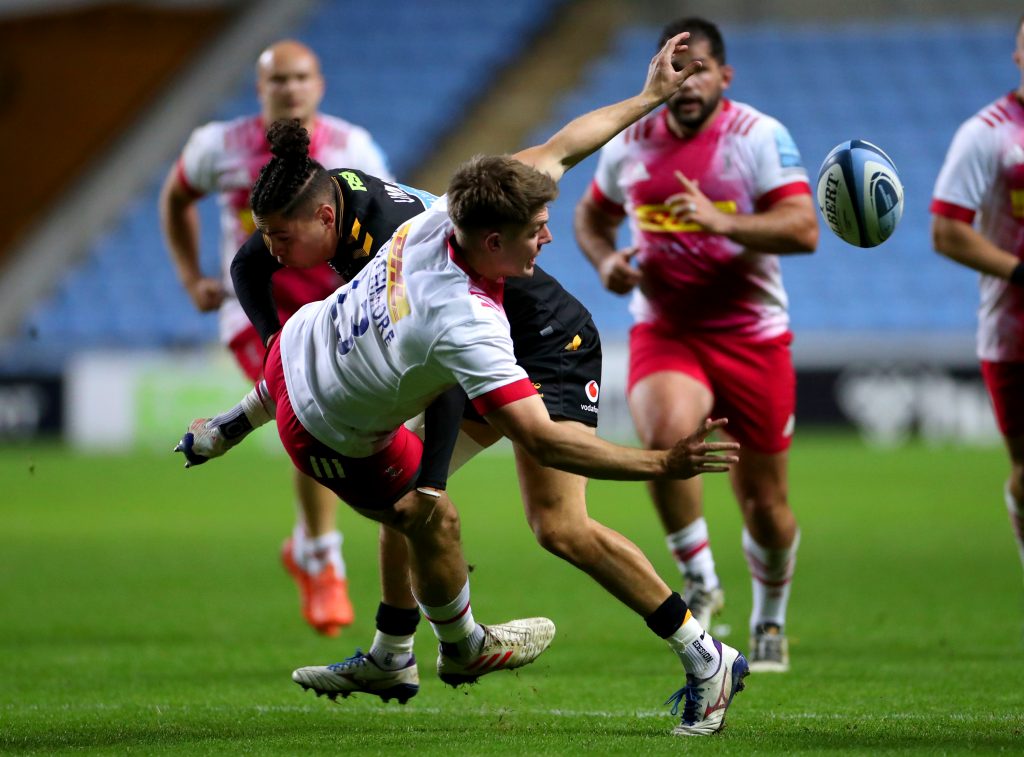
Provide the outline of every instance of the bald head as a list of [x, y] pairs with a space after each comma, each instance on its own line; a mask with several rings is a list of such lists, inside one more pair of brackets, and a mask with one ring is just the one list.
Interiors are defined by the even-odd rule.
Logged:
[[283, 118], [298, 118], [307, 129], [311, 129], [316, 112], [324, 92], [324, 84], [317, 56], [310, 48], [294, 40], [282, 40], [271, 45], [260, 54], [257, 64], [257, 91], [261, 105], [263, 119], [266, 125]]

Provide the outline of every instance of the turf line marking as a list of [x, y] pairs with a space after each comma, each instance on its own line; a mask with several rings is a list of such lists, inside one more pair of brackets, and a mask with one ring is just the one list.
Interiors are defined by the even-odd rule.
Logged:
[[[547, 716], [563, 718], [611, 718], [634, 719], [658, 718], [675, 719], [667, 710], [646, 710], [624, 711], [547, 709], [539, 708], [488, 708], [468, 709], [385, 705], [374, 709], [375, 716], [388, 715], [399, 717], [421, 715], [444, 715], [456, 713], [463, 716], [494, 717], [509, 715]], [[65, 711], [152, 710], [163, 716], [176, 713], [215, 712], [228, 712], [242, 714], [248, 711], [259, 713], [307, 713], [315, 711], [316, 705], [250, 705], [246, 707], [194, 705], [149, 705], [138, 707], [120, 704], [92, 703], [67, 703], [54, 706], [6, 704], [1, 709], [7, 711], [37, 711], [60, 710]], [[966, 715], [958, 713], [897, 713], [883, 714], [798, 712], [794, 713], [765, 713], [767, 719], [783, 721], [816, 720], [850, 720], [875, 722], [894, 721], [932, 721], [938, 719], [946, 721], [971, 722], [977, 721], [1014, 723], [1024, 721], [1024, 715], [1011, 713], [986, 713], [975, 715]], [[351, 714], [365, 715], [366, 708], [348, 710]], [[345, 713], [344, 705], [328, 711]]]

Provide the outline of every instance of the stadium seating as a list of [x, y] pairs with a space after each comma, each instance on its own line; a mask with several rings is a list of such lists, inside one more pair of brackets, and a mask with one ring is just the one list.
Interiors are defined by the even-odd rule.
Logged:
[[[826, 152], [836, 143], [854, 137], [875, 141], [892, 156], [906, 186], [906, 209], [900, 228], [881, 249], [861, 250], [846, 246], [824, 229], [816, 255], [785, 259], [783, 266], [796, 330], [843, 332], [972, 331], [977, 294], [973, 274], [940, 258], [930, 249], [928, 204], [934, 179], [957, 123], [1017, 83], [1009, 55], [1013, 40], [1004, 23], [930, 25], [725, 28], [730, 61], [737, 69], [730, 95], [780, 118], [790, 129], [813, 176]], [[511, 41], [527, 39], [552, 9], [544, 0], [517, 3], [440, 1], [428, 3], [360, 4], [336, 0], [321, 4], [315, 16], [294, 33], [320, 52], [329, 83], [324, 108], [368, 126], [388, 153], [398, 176], [408, 172], [519, 49]], [[161, 242], [155, 202], [165, 166], [153, 179], [150, 188], [93, 247], [92, 252], [27, 319], [11, 356], [63, 355], [72, 347], [193, 345], [216, 339], [216, 318], [197, 314], [179, 287]], [[629, 322], [624, 301], [604, 291], [573, 241], [571, 220], [574, 204], [591, 179], [594, 157], [567, 175], [551, 216], [555, 241], [540, 261], [591, 309], [607, 338], [624, 334]], [[632, 93], [640, 83], [659, 31], [654, 27], [624, 28], [608, 55], [592, 63], [579, 89], [566, 94], [552, 120], [533, 135], [540, 140], [572, 115]], [[218, 266], [216, 206], [206, 201], [201, 206], [204, 260], [209, 271]], [[211, 118], [231, 117], [253, 111], [252, 84], [247, 81]]]
[[[404, 177], [438, 139], [451, 129], [461, 114], [557, 10], [560, 2], [533, 0], [513, 3], [485, 0], [468, 5], [458, 0], [433, 0], [429, 3], [359, 3], [348, 0], [323, 1], [301, 28], [287, 31], [319, 52], [328, 85], [322, 108], [367, 127], [388, 155], [394, 174]], [[38, 304], [22, 326], [20, 339], [0, 352], [5, 368], [60, 366], [60, 359], [73, 349], [93, 347], [173, 347], [199, 344], [217, 340], [216, 317], [197, 314], [179, 285], [163, 247], [156, 208], [160, 185], [169, 166], [162, 166], [146, 193], [124, 211], [119, 223], [94, 244], [86, 260], [68, 273], [50, 296]], [[217, 207], [213, 199], [200, 203], [202, 261], [209, 272], [219, 268]], [[224, 119], [254, 112], [256, 104], [250, 77], [244, 76], [242, 85], [209, 118]]]

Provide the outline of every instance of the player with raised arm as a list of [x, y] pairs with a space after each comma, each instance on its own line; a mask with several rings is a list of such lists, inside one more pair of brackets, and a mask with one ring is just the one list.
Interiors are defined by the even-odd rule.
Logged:
[[[732, 472], [732, 485], [744, 519], [743, 547], [752, 576], [753, 608], [750, 616], [751, 670], [787, 671], [786, 609], [799, 539], [797, 524], [788, 502], [787, 455], [794, 423], [795, 379], [790, 353], [787, 305], [777, 254], [813, 251], [819, 234], [807, 177], [798, 152], [786, 129], [775, 119], [723, 96], [733, 76], [718, 28], [704, 19], [684, 18], [666, 25], [661, 41], [685, 30], [691, 33], [690, 49], [676, 60], [679, 65], [698, 59], [705, 65], [660, 109], [620, 134], [603, 149], [593, 183], [576, 208], [576, 239], [608, 290], [621, 294], [632, 291], [628, 389], [629, 406], [641, 441], [651, 449], [665, 449], [684, 430], [713, 413], [730, 417], [728, 434], [743, 444], [739, 462]], [[652, 481], [650, 492], [685, 585], [685, 600], [705, 626], [724, 603], [703, 513], [701, 481]], [[633, 235], [632, 247], [617, 249], [617, 228], [628, 217]]]
[[[675, 72], [671, 54], [683, 50], [684, 34], [670, 40], [654, 59], [642, 94], [578, 118], [543, 145], [515, 155], [475, 158], [456, 172], [447, 195], [403, 227], [370, 263], [331, 299], [300, 310], [269, 349], [266, 386], [275, 404], [279, 431], [295, 464], [327, 481], [350, 505], [406, 535], [415, 596], [441, 642], [438, 671], [447, 683], [461, 683], [501, 667], [514, 667], [534, 659], [550, 640], [554, 625], [538, 619], [484, 630], [472, 619], [467, 575], [458, 539], [457, 513], [443, 492], [422, 488], [399, 497], [413, 483], [419, 450], [415, 437], [399, 424], [452, 384], [460, 384], [482, 416], [541, 465], [602, 478], [643, 479], [727, 470], [737, 445], [702, 441], [721, 421], [704, 423], [699, 431], [666, 451], [640, 450], [610, 444], [572, 424], [553, 422], [526, 373], [517, 365], [502, 306], [504, 277], [531, 276], [538, 253], [549, 240], [546, 204], [555, 198], [560, 175], [624, 127], [662, 103], [699, 64]], [[708, 637], [681, 600], [650, 572], [663, 593], [654, 601], [650, 584], [637, 593], [648, 606], [647, 621], [681, 657], [688, 683], [673, 699], [677, 706], [686, 699], [678, 734], [713, 733], [721, 727], [727, 706], [741, 686], [747, 663], [737, 651]], [[335, 225], [330, 211], [314, 218], [256, 218], [275, 256], [275, 231], [293, 239], [296, 233], [323, 234]], [[312, 207], [324, 208], [328, 185], [321, 194], [312, 176], [309, 183]], [[267, 397], [257, 388], [236, 414], [265, 403]], [[208, 446], [210, 424], [192, 426]], [[244, 413], [250, 423], [270, 417], [265, 413]]]
[[936, 183], [931, 204], [933, 247], [941, 254], [980, 273], [980, 303], [977, 336], [977, 352], [983, 376], [1010, 459], [1010, 472], [1002, 492], [1021, 558], [1024, 565], [1024, 16], [1017, 23], [1013, 60], [1020, 72], [1019, 87], [981, 109], [960, 126], [952, 141]]
[[[182, 284], [199, 312], [218, 311], [221, 341], [231, 350], [245, 375], [253, 382], [261, 376], [265, 347], [235, 296], [228, 270], [237, 249], [254, 230], [250, 205], [250, 189], [271, 152], [264, 133], [270, 124], [281, 118], [297, 118], [311, 135], [310, 153], [328, 165], [345, 165], [388, 179], [384, 156], [365, 129], [333, 116], [317, 112], [325, 88], [317, 57], [308, 47], [292, 40], [282, 40], [266, 48], [257, 60], [257, 90], [261, 113], [228, 121], [211, 122], [195, 130], [166, 179], [160, 198], [160, 211], [166, 244]], [[346, 567], [341, 552], [342, 535], [336, 528], [337, 499], [331, 491], [298, 472], [293, 475], [297, 509], [296, 527], [281, 549], [282, 561], [299, 586], [303, 616], [318, 631], [330, 636], [353, 621], [353, 612], [347, 593]], [[280, 271], [271, 281], [276, 315], [284, 320], [302, 305], [329, 295], [342, 281], [325, 264], [301, 270]], [[205, 275], [200, 265], [197, 199], [210, 193], [219, 195], [222, 270], [218, 276]]]

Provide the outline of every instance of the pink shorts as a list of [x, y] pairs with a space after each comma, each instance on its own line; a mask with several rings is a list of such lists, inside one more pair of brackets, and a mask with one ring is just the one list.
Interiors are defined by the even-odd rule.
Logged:
[[981, 370], [993, 407], [996, 420], [1001, 433], [1008, 438], [1024, 436], [1024, 362], [1003, 362], [981, 361]]
[[266, 349], [255, 327], [250, 325], [231, 340], [228, 345], [235, 357], [236, 361], [249, 380], [255, 383], [262, 377], [264, 360], [266, 355]]
[[418, 437], [403, 426], [399, 427], [394, 437], [386, 448], [367, 458], [346, 457], [314, 438], [297, 419], [288, 395], [280, 353], [279, 340], [274, 340], [268, 352], [265, 370], [268, 389], [276, 404], [276, 418], [279, 436], [295, 467], [331, 490], [352, 507], [371, 510], [387, 508], [412, 488], [419, 470], [422, 454], [422, 443]]
[[787, 332], [769, 340], [758, 341], [721, 333], [710, 334], [678, 333], [656, 324], [639, 323], [630, 332], [628, 392], [643, 378], [660, 371], [676, 371], [696, 379], [709, 388], [715, 398], [711, 416], [729, 418], [727, 430], [742, 446], [763, 454], [775, 454], [787, 450], [791, 443], [795, 410], [795, 375], [789, 347], [793, 333]]

